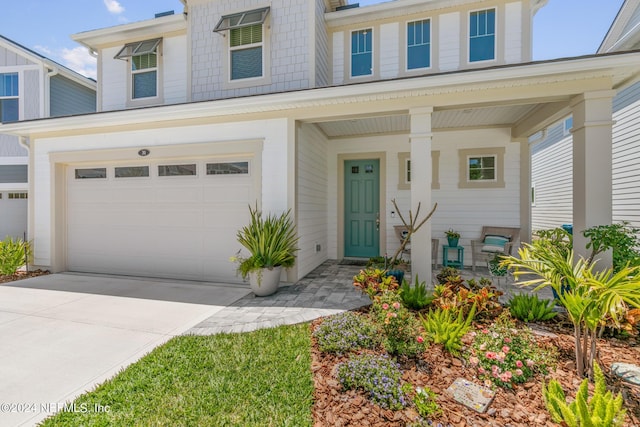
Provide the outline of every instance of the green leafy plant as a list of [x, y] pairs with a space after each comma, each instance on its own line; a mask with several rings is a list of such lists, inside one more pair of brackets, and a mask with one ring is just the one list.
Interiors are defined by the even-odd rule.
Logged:
[[231, 260], [239, 263], [238, 271], [245, 280], [251, 271], [280, 266], [288, 268], [294, 265], [298, 239], [293, 222], [288, 211], [279, 215], [264, 215], [256, 208], [249, 207], [251, 222], [237, 232], [237, 241], [248, 250], [251, 255], [245, 259], [238, 254]]
[[469, 312], [472, 306], [476, 306], [476, 315], [484, 317], [494, 317], [502, 311], [502, 307], [499, 301], [502, 292], [491, 286], [486, 286], [473, 291], [468, 288], [462, 283], [456, 281], [441, 285], [437, 285], [434, 290], [434, 297], [432, 304], [437, 307], [446, 310], [462, 311], [465, 314]]
[[368, 295], [372, 300], [377, 296], [387, 292], [397, 290], [399, 286], [394, 276], [388, 276], [385, 270], [379, 269], [366, 269], [360, 271], [353, 279], [353, 285]]
[[337, 368], [337, 376], [344, 390], [361, 389], [368, 392], [370, 399], [382, 407], [394, 410], [401, 409], [408, 405], [407, 388], [401, 384], [402, 372], [398, 364], [392, 361], [388, 357], [366, 354], [352, 357], [349, 361], [339, 364]]
[[416, 387], [416, 393], [413, 399], [413, 402], [419, 415], [424, 418], [439, 416], [443, 412], [437, 402], [437, 394], [427, 387]]
[[404, 279], [399, 291], [402, 302], [406, 307], [415, 310], [420, 310], [430, 305], [434, 298], [434, 296], [427, 291], [426, 285], [425, 281], [420, 282], [418, 277], [416, 274], [415, 282], [413, 287]]
[[449, 230], [445, 231], [445, 236], [446, 234], [447, 238], [454, 239], [458, 239], [461, 237], [460, 233], [450, 228]]
[[575, 400], [567, 405], [565, 394], [557, 380], [551, 380], [548, 385], [543, 386], [543, 398], [547, 408], [553, 420], [569, 427], [610, 427], [623, 426], [627, 410], [622, 408], [624, 400], [619, 392], [615, 397], [607, 390], [604, 376], [598, 364], [594, 364], [595, 387], [594, 393], [590, 400], [588, 394], [588, 379], [583, 380], [576, 394]]
[[32, 254], [31, 244], [20, 239], [15, 239], [11, 237], [8, 237], [0, 242], [0, 275], [12, 275], [16, 273], [19, 268], [30, 261]]
[[555, 305], [554, 300], [540, 300], [536, 294], [519, 294], [513, 296], [509, 302], [509, 309], [512, 316], [522, 321], [526, 322], [545, 321], [554, 318], [557, 314], [553, 309]]
[[536, 286], [535, 290], [550, 286], [557, 292], [560, 303], [567, 309], [567, 314], [574, 327], [576, 365], [577, 373], [581, 376], [590, 376], [597, 348], [597, 335], [607, 325], [617, 328], [621, 327], [631, 307], [640, 308], [640, 266], [625, 266], [616, 273], [611, 269], [595, 272], [594, 266], [581, 259], [574, 262], [573, 251], [566, 252], [561, 248], [556, 247], [553, 242], [543, 239], [538, 239], [529, 245], [525, 244], [519, 251], [518, 258], [511, 256], [504, 259], [503, 264], [515, 270], [514, 275], [517, 281], [521, 275], [532, 274], [537, 277], [522, 282], [522, 286]]
[[473, 340], [467, 353], [468, 360], [471, 366], [477, 370], [479, 378], [484, 379], [487, 385], [494, 384], [501, 387], [511, 388], [514, 383], [524, 383], [534, 374], [539, 372], [546, 373], [547, 366], [555, 360], [552, 350], [545, 349], [538, 346], [530, 330], [526, 327], [517, 329], [514, 322], [505, 310], [496, 320], [492, 326], [480, 328], [476, 331], [472, 332]]
[[343, 353], [364, 348], [374, 348], [379, 344], [378, 331], [376, 327], [368, 317], [363, 315], [348, 311], [325, 319], [316, 329], [313, 334], [317, 341], [319, 349], [324, 352], [337, 353]]
[[374, 319], [381, 329], [383, 337], [383, 345], [388, 354], [412, 357], [423, 352], [425, 347], [424, 339], [419, 332], [419, 323], [413, 314], [401, 303], [399, 294], [395, 292], [388, 292], [375, 299], [371, 312]]
[[587, 261], [588, 264], [592, 263], [597, 255], [609, 249], [613, 250], [613, 269], [615, 273], [627, 265], [636, 265], [640, 264], [640, 253], [637, 249], [640, 245], [640, 240], [638, 237], [640, 229], [630, 226], [628, 222], [623, 222], [616, 224], [602, 225], [591, 227], [584, 231], [583, 235], [590, 239], [586, 247], [592, 251]]
[[462, 311], [458, 311], [456, 316], [455, 310], [444, 310], [442, 309], [430, 310], [426, 316], [421, 317], [423, 327], [430, 341], [438, 344], [442, 344], [447, 351], [454, 355], [458, 355], [462, 347], [462, 337], [468, 332], [476, 310], [475, 304], [471, 309], [466, 319]]
[[455, 278], [456, 277], [460, 277], [460, 271], [457, 269], [453, 267], [443, 267], [440, 272], [436, 275], [436, 278], [439, 284], [444, 284], [448, 282], [451, 277]]

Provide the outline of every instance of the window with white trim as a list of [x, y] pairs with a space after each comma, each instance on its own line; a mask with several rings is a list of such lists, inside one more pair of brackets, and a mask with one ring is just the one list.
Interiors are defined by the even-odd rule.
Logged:
[[430, 67], [431, 51], [431, 30], [430, 19], [426, 19], [424, 20], [416, 21], [407, 23], [407, 70], [421, 69]]
[[117, 59], [130, 59], [131, 85], [131, 99], [138, 99], [156, 97], [158, 93], [158, 49], [161, 39], [154, 39], [130, 43], [125, 45], [114, 58]]
[[488, 9], [479, 11], [471, 12], [469, 18], [469, 62], [474, 62], [491, 60], [495, 60], [496, 28], [496, 9]]
[[351, 32], [351, 76], [354, 77], [372, 75], [373, 73], [373, 53], [372, 49], [373, 41], [373, 32], [371, 28], [367, 29], [359, 30]]
[[230, 54], [230, 80], [236, 80], [263, 77], [263, 24], [257, 24], [238, 28], [230, 29]]
[[5, 123], [17, 121], [19, 120], [19, 82], [18, 73], [0, 73], [0, 122]]

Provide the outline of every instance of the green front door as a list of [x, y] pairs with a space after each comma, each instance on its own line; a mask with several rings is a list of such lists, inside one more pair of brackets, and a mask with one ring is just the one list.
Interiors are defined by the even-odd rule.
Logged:
[[345, 236], [344, 257], [351, 257], [366, 258], [379, 256], [379, 163], [379, 158], [370, 160], [349, 160], [344, 162], [345, 192], [345, 216], [344, 220]]

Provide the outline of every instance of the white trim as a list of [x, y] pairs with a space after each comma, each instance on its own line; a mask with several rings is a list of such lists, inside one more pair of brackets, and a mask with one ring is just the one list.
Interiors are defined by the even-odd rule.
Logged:
[[[430, 17], [426, 17], [424, 18], [416, 19], [409, 21], [405, 21], [404, 32], [405, 32], [404, 36], [405, 64], [404, 63], [405, 72], [409, 73], [413, 72], [429, 70], [433, 68], [433, 19]], [[429, 66], [427, 67], [414, 68], [410, 69], [408, 68], [409, 58], [408, 31], [408, 25], [412, 23], [422, 22], [429, 21]]]
[[[349, 79], [354, 79], [369, 78], [375, 75], [375, 45], [374, 30], [373, 26], [368, 27], [350, 30], [348, 39], [349, 45], [349, 66], [348, 75]], [[352, 38], [354, 33], [361, 31], [371, 31], [371, 72], [368, 74], [364, 74], [355, 76], [352, 74], [353, 70], [352, 65], [353, 54], [352, 47]]]
[[[498, 8], [494, 6], [494, 7], [481, 8], [467, 11], [466, 29], [467, 47], [466, 61], [467, 65], [486, 64], [496, 62], [498, 59], [498, 35], [499, 37], [498, 28], [499, 21], [498, 16]], [[488, 11], [493, 9], [495, 13], [494, 22], [494, 58], [492, 59], [477, 61], [471, 61], [471, 49], [470, 20], [470, 16], [472, 13], [479, 12]]]

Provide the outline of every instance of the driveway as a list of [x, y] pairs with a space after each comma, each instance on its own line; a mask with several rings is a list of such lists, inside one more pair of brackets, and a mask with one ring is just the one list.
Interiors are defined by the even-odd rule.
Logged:
[[179, 335], [250, 292], [248, 286], [189, 282], [82, 274], [63, 273], [18, 281], [0, 286], [0, 426], [33, 425], [83, 392], [88, 391], [174, 336]]

